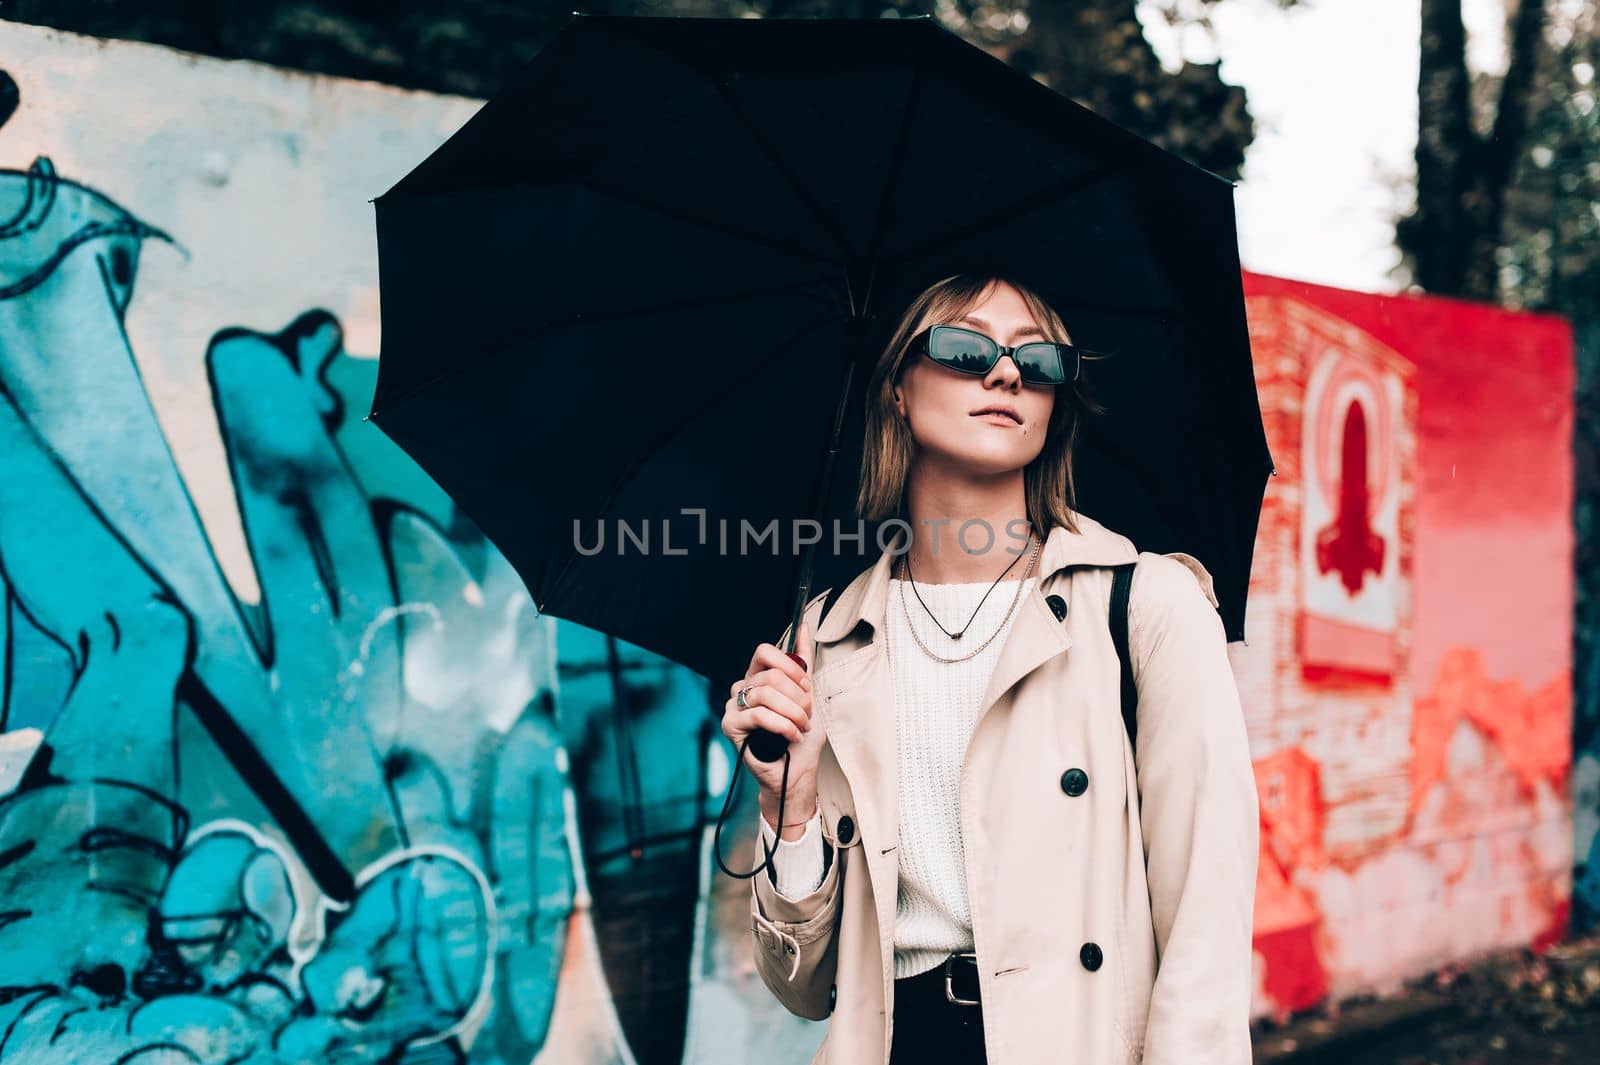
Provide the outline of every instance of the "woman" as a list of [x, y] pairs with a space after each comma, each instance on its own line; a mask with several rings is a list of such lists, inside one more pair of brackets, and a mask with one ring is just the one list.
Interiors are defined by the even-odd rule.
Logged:
[[[746, 675], [731, 686], [722, 728], [737, 747], [757, 727], [792, 741], [782, 826], [776, 824], [783, 763], [744, 762], [760, 784], [762, 856], [773, 847], [773, 870], [751, 879], [755, 963], [765, 984], [793, 1014], [830, 1023], [815, 1063], [987, 1062], [991, 1065], [1248, 1063], [1258, 806], [1246, 732], [1209, 573], [1189, 555], [1139, 552], [1129, 540], [1073, 509], [1072, 451], [1089, 404], [1081, 389], [1077, 354], [1057, 313], [1014, 279], [956, 275], [927, 288], [906, 310], [872, 376], [858, 509], [864, 519], [903, 518], [899, 539], [846, 587], [819, 626], [823, 595], [807, 606], [796, 645], [802, 665], [770, 643], [757, 646]], [[1136, 753], [1121, 720], [1119, 662], [1107, 622], [1111, 566], [1134, 561], [1128, 639], [1138, 693]]]

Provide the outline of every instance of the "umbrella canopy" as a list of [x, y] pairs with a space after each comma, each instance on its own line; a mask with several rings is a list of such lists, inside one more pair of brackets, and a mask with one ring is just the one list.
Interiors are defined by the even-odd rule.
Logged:
[[[1112, 356], [1084, 367], [1093, 393], [1109, 410], [1092, 421], [1077, 456], [1078, 507], [1149, 550], [1186, 550], [1211, 569], [1229, 638], [1242, 639], [1245, 592], [1262, 493], [1271, 467], [1252, 373], [1230, 182], [1157, 148], [969, 45], [931, 19], [701, 19], [578, 15], [462, 128], [375, 203], [380, 258], [382, 350], [371, 418], [441, 484], [522, 575], [540, 610], [603, 630], [726, 682], [742, 674], [755, 643], [774, 639], [790, 617], [802, 569], [798, 521], [822, 518], [812, 589], [847, 580], [879, 554], [872, 525], [861, 542], [833, 542], [834, 517], [851, 532], [867, 378], [899, 311], [928, 283], [962, 270], [997, 268], [1032, 286], [1064, 316], [1074, 343]], [[823, 491], [822, 468], [840, 412], [837, 473]]]

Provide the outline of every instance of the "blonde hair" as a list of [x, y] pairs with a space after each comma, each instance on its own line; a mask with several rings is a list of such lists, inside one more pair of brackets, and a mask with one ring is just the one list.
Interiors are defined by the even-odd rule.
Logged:
[[[1014, 286], [1048, 341], [1071, 343], [1064, 321], [1032, 288], [996, 273], [958, 273], [933, 283], [913, 299], [902, 314], [868, 381], [864, 447], [856, 505], [859, 517], [870, 522], [905, 517], [905, 489], [915, 446], [909, 426], [894, 404], [893, 391], [906, 367], [909, 343], [926, 326], [951, 323], [973, 308], [998, 282]], [[1076, 504], [1072, 459], [1084, 416], [1105, 411], [1088, 394], [1081, 372], [1078, 381], [1058, 387], [1042, 451], [1024, 470], [1027, 521], [1041, 540], [1056, 524], [1078, 533], [1073, 514]]]

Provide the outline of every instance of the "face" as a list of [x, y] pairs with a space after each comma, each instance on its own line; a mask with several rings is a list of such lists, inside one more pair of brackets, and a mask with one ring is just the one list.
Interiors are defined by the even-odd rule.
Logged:
[[[1014, 359], [1002, 356], [984, 377], [939, 365], [920, 352], [908, 357], [894, 394], [897, 407], [909, 423], [921, 459], [940, 459], [976, 476], [1000, 474], [1022, 469], [1042, 452], [1058, 386], [1024, 383]], [[1004, 346], [1014, 347], [1031, 339], [1048, 339], [1016, 289], [999, 282], [961, 317], [947, 323], [921, 322], [919, 330], [931, 324], [951, 324], [981, 332]], [[980, 413], [987, 408], [1005, 408], [1012, 413]]]

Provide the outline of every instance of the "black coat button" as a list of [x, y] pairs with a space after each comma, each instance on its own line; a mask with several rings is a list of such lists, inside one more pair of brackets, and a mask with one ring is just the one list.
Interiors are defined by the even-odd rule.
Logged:
[[1063, 598], [1059, 595], [1052, 594], [1046, 597], [1046, 602], [1058, 621], [1065, 619], [1068, 612], [1067, 604]]
[[1103, 955], [1100, 947], [1093, 942], [1086, 942], [1080, 950], [1080, 961], [1087, 970], [1094, 971], [1100, 969], [1103, 959]]
[[843, 815], [838, 820], [836, 827], [836, 836], [840, 845], [848, 845], [853, 838], [854, 832], [853, 819], [848, 815]]
[[829, 1002], [829, 1013], [831, 1014], [834, 1010], [836, 1003], [836, 984], [830, 985]]
[[1086, 772], [1079, 768], [1071, 768], [1061, 775], [1061, 788], [1068, 795], [1074, 797], [1081, 796], [1088, 787], [1088, 778]]

